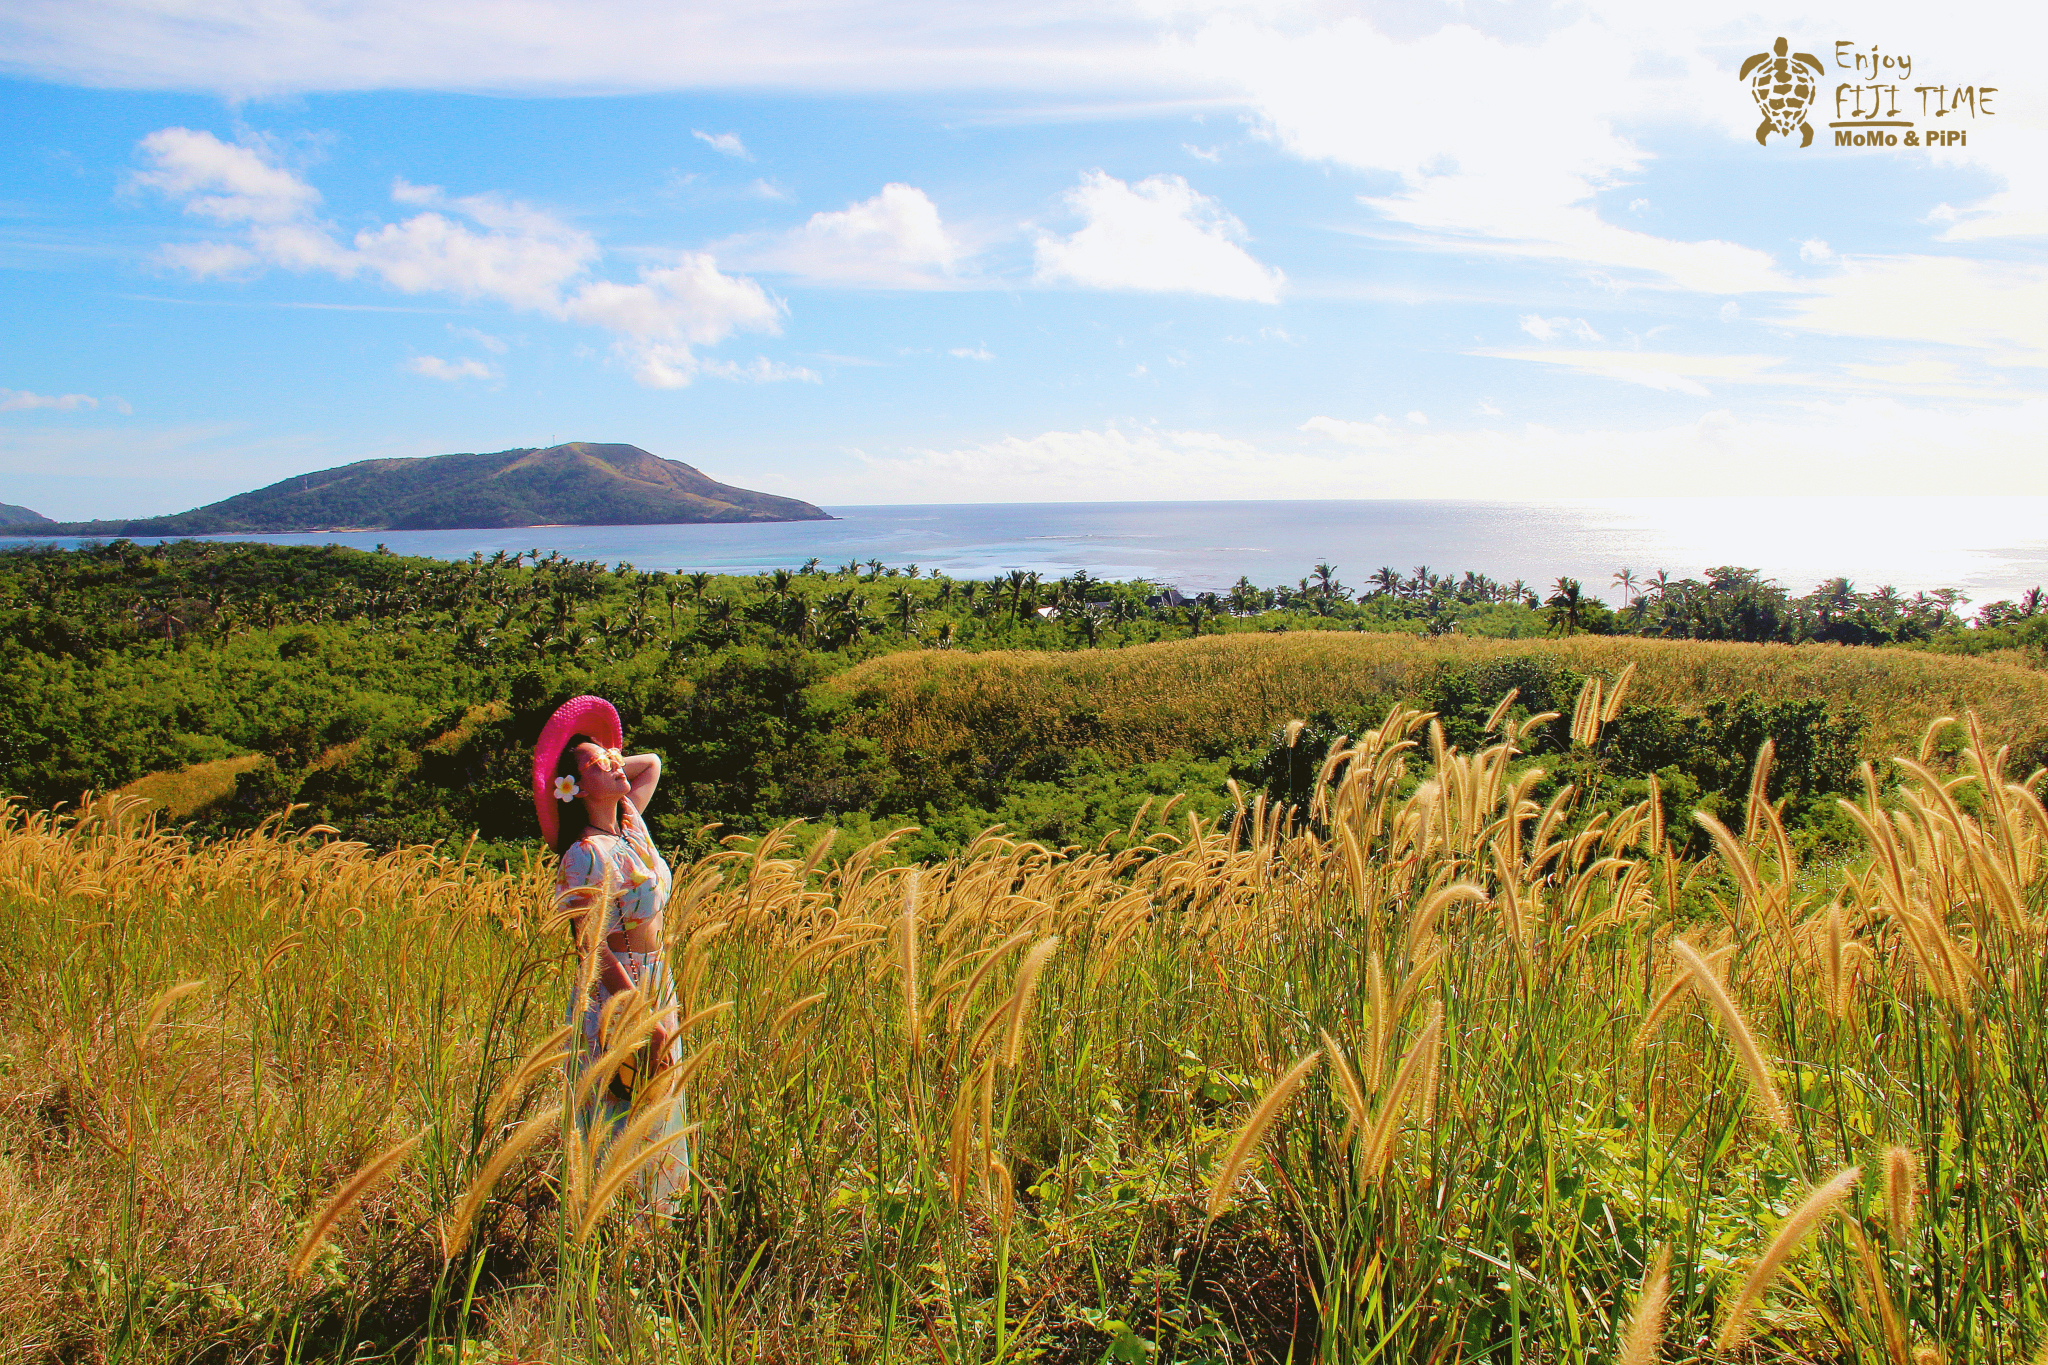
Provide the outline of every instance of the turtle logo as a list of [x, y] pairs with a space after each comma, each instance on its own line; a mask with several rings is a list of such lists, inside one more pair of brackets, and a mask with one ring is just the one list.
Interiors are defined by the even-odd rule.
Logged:
[[1752, 95], [1764, 116], [1754, 135], [1761, 146], [1766, 144], [1767, 136], [1774, 130], [1788, 138], [1795, 128], [1802, 133], [1801, 148], [1811, 145], [1814, 135], [1813, 127], [1805, 121], [1805, 115], [1817, 89], [1815, 78], [1825, 73], [1821, 61], [1807, 53], [1788, 54], [1787, 39], [1778, 37], [1771, 52], [1752, 54], [1741, 66], [1738, 77], [1748, 82]]

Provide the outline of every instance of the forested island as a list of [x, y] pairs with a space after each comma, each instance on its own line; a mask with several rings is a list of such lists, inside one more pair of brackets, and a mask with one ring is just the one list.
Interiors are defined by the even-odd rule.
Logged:
[[831, 519], [812, 503], [725, 485], [682, 462], [660, 458], [632, 445], [573, 442], [546, 448], [521, 448], [494, 453], [368, 460], [302, 475], [182, 513], [149, 518], [56, 523], [21, 508], [17, 518], [0, 504], [0, 534], [167, 537], [224, 534], [268, 534], [331, 530], [422, 530], [557, 525], [615, 525], [812, 520]]

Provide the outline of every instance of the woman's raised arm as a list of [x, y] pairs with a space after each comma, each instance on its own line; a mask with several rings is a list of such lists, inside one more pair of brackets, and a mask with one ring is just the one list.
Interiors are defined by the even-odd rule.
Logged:
[[652, 800], [661, 775], [661, 763], [658, 755], [646, 753], [628, 756], [623, 759], [624, 774], [630, 784], [629, 795], [635, 809], [644, 815]]

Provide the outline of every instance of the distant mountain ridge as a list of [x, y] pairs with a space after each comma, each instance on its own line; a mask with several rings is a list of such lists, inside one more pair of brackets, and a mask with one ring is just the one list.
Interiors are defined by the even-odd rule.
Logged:
[[139, 519], [60, 523], [43, 520], [0, 526], [0, 533], [38, 535], [153, 536], [365, 530], [481, 529], [522, 526], [794, 521], [832, 519], [812, 503], [720, 484], [687, 463], [661, 458], [632, 445], [573, 442], [546, 448], [522, 448], [494, 453], [368, 460], [299, 476], [179, 514]]
[[23, 524], [32, 525], [45, 525], [54, 524], [51, 519], [26, 507], [12, 504], [0, 503], [0, 526], [7, 526]]

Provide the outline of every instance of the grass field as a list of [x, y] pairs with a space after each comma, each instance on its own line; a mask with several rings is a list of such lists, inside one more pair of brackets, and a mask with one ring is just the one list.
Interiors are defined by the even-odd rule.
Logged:
[[1888, 649], [1707, 643], [1587, 636], [1536, 641], [1323, 632], [1215, 636], [1114, 650], [961, 654], [943, 651], [896, 652], [861, 664], [835, 684], [864, 708], [859, 725], [893, 755], [916, 753], [985, 762], [994, 747], [1033, 752], [1089, 746], [1120, 762], [1147, 762], [1190, 750], [1213, 753], [1265, 742], [1284, 721], [1316, 712], [1380, 715], [1393, 703], [1425, 696], [1439, 675], [1492, 662], [1529, 657], [1551, 660], [1580, 673], [1612, 676], [1634, 664], [1630, 701], [1695, 709], [1704, 698], [1754, 692], [1767, 701], [1821, 699], [1860, 710], [1871, 719], [1871, 757], [1915, 749], [1928, 719], [1971, 711], [2030, 761], [2048, 761], [2048, 675], [2017, 663]]
[[[1990, 744], [1966, 733], [1953, 778], [1912, 766], [1921, 720], [1906, 721], [1905, 785], [1859, 802], [1860, 857], [1802, 869], [1771, 808], [1756, 802], [1698, 864], [1675, 858], [1656, 799], [1618, 813], [1536, 806], [1505, 732], [1471, 755], [1444, 750], [1423, 717], [1397, 709], [1330, 766], [1307, 826], [1259, 802], [1122, 853], [1063, 857], [991, 836], [942, 866], [888, 867], [869, 849], [823, 873], [771, 837], [679, 871], [668, 930], [684, 996], [696, 1185], [671, 1223], [639, 1208], [622, 1155], [588, 1150], [567, 1122], [559, 1029], [582, 959], [552, 918], [548, 869], [491, 871], [448, 849], [372, 855], [319, 833], [189, 846], [120, 801], [60, 820], [8, 808], [0, 837], [0, 1360], [1149, 1361], [2035, 1361], [2048, 1341], [2048, 971], [2043, 959], [2048, 813]], [[1244, 680], [1236, 641], [1059, 665], [1124, 670], [1106, 705], [1147, 670]], [[1786, 688], [1862, 655], [1764, 654]], [[1884, 665], [1855, 684], [1879, 699], [1917, 676]], [[1393, 670], [1418, 656], [1336, 642]], [[1582, 742], [1602, 724], [1590, 700], [1573, 725]], [[1638, 645], [1645, 692], [1667, 686]]]
[[119, 788], [116, 794], [136, 797], [150, 803], [168, 820], [175, 821], [189, 818], [234, 792], [237, 777], [264, 762], [262, 754], [249, 754], [208, 761], [176, 770], [149, 774]]

